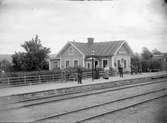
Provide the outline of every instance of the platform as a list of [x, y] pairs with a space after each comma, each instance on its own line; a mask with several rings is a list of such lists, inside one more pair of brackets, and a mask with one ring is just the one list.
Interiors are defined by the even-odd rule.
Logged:
[[35, 85], [25, 86], [15, 87], [1, 88], [0, 91], [0, 97], [9, 96], [19, 95], [38, 92], [44, 91], [55, 90], [65, 88], [75, 87], [89, 85], [101, 83], [112, 82], [122, 80], [126, 80], [138, 78], [142, 78], [158, 76], [163, 75], [167, 75], [167, 72], [156, 72], [152, 73], [145, 73], [133, 75], [127, 74], [123, 76], [125, 77], [121, 78], [118, 76], [111, 77], [108, 79], [107, 80], [102, 78], [92, 81], [92, 79], [86, 79], [82, 81], [84, 83], [82, 84], [78, 84], [76, 81], [68, 82], [59, 83], [51, 82], [43, 84]]

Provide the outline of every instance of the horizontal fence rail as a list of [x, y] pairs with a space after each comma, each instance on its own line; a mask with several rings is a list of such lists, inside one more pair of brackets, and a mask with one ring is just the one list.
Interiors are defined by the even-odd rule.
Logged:
[[[77, 79], [78, 73], [76, 72], [71, 73], [65, 72], [60, 72], [56, 73], [43, 74], [35, 75], [27, 75], [15, 77], [1, 77], [0, 80], [0, 87], [17, 86], [33, 85], [38, 84], [53, 82], [58, 82], [56, 83], [62, 82], [73, 81], [77, 81]], [[84, 79], [93, 77], [92, 76], [92, 71], [84, 71], [82, 74], [82, 78]], [[104, 71], [98, 71], [99, 74], [98, 75], [99, 77], [103, 75]], [[93, 73], [95, 73], [94, 71]], [[111, 73], [110, 74], [111, 76]]]

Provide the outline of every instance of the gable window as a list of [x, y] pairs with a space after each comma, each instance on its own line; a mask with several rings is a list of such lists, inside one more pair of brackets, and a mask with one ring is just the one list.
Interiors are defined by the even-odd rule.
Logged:
[[103, 60], [103, 68], [105, 68], [108, 64], [108, 60]]
[[72, 55], [74, 52], [74, 50], [71, 46], [68, 51], [69, 55]]
[[66, 68], [70, 67], [69, 66], [69, 60], [67, 60], [66, 63]]
[[78, 67], [78, 60], [74, 60], [74, 67]]

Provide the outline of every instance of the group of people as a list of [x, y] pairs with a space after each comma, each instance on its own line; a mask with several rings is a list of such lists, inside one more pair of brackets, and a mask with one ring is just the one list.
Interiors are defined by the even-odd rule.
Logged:
[[[77, 78], [78, 84], [82, 84], [82, 72], [83, 74], [82, 68], [78, 67], [77, 70]], [[105, 67], [104, 72], [103, 78], [105, 79], [109, 79], [109, 68], [107, 67]], [[123, 78], [123, 67], [120, 65], [118, 68], [118, 70], [121, 78], [122, 76]]]
[[[82, 84], [82, 70], [79, 66], [77, 69], [77, 78], [78, 84]], [[109, 68], [107, 67], [105, 67], [104, 70], [103, 78], [106, 79], [110, 78], [109, 77]], [[123, 68], [120, 64], [118, 67], [119, 76], [122, 78], [123, 78]], [[137, 70], [136, 71], [137, 67], [136, 69], [132, 68], [131, 67], [132, 71], [131, 69], [131, 75], [134, 69], [135, 73]]]
[[141, 65], [137, 66], [138, 65], [131, 65], [131, 74], [132, 76], [134, 72], [135, 74], [139, 73], [142, 73], [142, 69]]

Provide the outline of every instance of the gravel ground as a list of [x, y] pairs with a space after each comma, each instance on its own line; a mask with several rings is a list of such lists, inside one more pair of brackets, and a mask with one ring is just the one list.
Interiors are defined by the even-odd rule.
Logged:
[[[95, 119], [90, 120], [89, 122], [104, 123], [167, 123], [167, 96], [165, 96], [165, 97], [150, 101], [146, 103], [123, 110], [119, 111], [109, 114], [99, 117]], [[87, 120], [86, 122], [88, 122]]]

